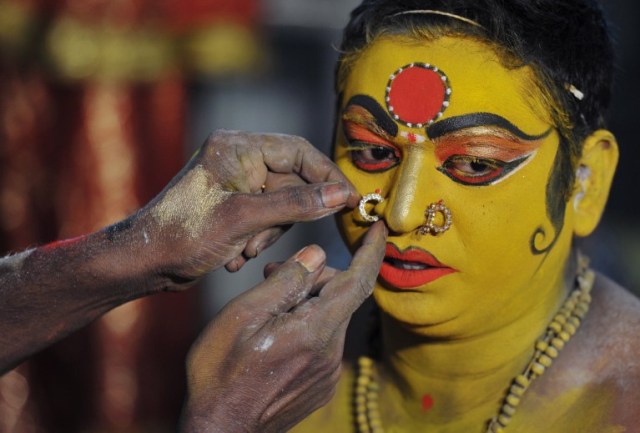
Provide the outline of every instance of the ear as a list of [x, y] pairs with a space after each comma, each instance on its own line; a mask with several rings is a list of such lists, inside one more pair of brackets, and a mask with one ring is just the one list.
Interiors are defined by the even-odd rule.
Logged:
[[605, 208], [619, 156], [618, 146], [615, 138], [611, 132], [606, 130], [597, 130], [587, 137], [584, 142], [583, 155], [578, 165], [572, 200], [572, 204], [574, 208], [574, 235], [581, 237], [590, 235], [598, 224]]

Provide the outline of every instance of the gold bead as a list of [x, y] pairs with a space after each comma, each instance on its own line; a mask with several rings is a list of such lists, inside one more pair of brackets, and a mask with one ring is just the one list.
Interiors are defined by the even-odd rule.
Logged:
[[565, 324], [567, 319], [565, 315], [563, 314], [557, 314], [554, 318], [553, 320], [563, 325]]
[[581, 301], [587, 303], [591, 302], [592, 298], [592, 296], [587, 292], [581, 292], [578, 298]]
[[521, 374], [520, 374], [514, 379], [517, 384], [525, 388], [529, 387], [530, 381], [525, 375]]
[[510, 422], [512, 418], [505, 414], [500, 414], [498, 417], [498, 419], [499, 423], [506, 427]]
[[552, 358], [544, 354], [539, 357], [538, 362], [544, 366], [545, 368], [550, 367], [553, 362]]
[[503, 405], [502, 410], [506, 415], [508, 415], [512, 417], [516, 412], [516, 408], [508, 404], [504, 404], [506, 405]]
[[559, 354], [558, 350], [554, 347], [550, 346], [545, 350], [545, 352], [548, 356], [552, 358], [556, 358]]
[[579, 309], [576, 308], [573, 313], [575, 316], [581, 319], [585, 319], [583, 318], [585, 317], [587, 312], [585, 310]]
[[582, 318], [585, 316], [588, 311], [589, 307], [588, 304], [585, 304], [579, 303], [574, 310], [574, 314], [579, 317]]
[[366, 386], [370, 383], [371, 379], [370, 377], [366, 376], [358, 376], [357, 381], [357, 385], [358, 387], [362, 386]]
[[371, 431], [367, 423], [363, 424], [358, 424], [358, 432], [361, 433], [370, 433]]
[[547, 341], [539, 340], [536, 342], [536, 347], [535, 345], [536, 350], [543, 351], [544, 351], [547, 349], [548, 345]]
[[516, 407], [520, 404], [520, 399], [518, 396], [511, 394], [509, 394], [505, 399], [507, 403], [511, 406], [515, 408]]
[[565, 343], [562, 339], [558, 338], [555, 338], [551, 340], [551, 342], [552, 346], [558, 350], [562, 350], [565, 344]]
[[541, 364], [538, 362], [534, 362], [532, 365], [532, 370], [535, 374], [539, 376], [545, 373], [545, 366]]
[[563, 326], [564, 331], [565, 331], [571, 335], [573, 335], [575, 334], [577, 330], [575, 326], [570, 323], [565, 323]]
[[557, 333], [561, 332], [562, 328], [562, 327], [558, 322], [554, 321], [553, 321], [549, 324], [548, 328], [553, 330], [553, 331]]
[[371, 358], [365, 357], [360, 357], [358, 361], [361, 368], [364, 367], [372, 367], [373, 365], [373, 361]]
[[579, 318], [574, 316], [570, 316], [567, 321], [571, 324], [577, 328], [580, 326], [581, 322]]
[[565, 331], [559, 332], [558, 337], [563, 340], [565, 343], [569, 341], [571, 337], [571, 336], [568, 332]]
[[521, 386], [517, 384], [515, 384], [510, 387], [510, 393], [511, 393], [519, 397], [520, 397], [525, 393], [526, 389], [526, 388]]

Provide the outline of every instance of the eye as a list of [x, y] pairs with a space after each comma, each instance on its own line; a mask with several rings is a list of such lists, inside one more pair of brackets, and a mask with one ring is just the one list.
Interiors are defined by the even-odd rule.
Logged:
[[453, 180], [459, 183], [466, 185], [482, 186], [494, 184], [516, 168], [529, 158], [529, 154], [523, 157], [512, 161], [507, 162], [494, 159], [476, 157], [469, 155], [452, 155], [443, 162], [442, 166], [438, 170], [445, 174]]
[[353, 164], [364, 171], [373, 172], [378, 172], [385, 171], [397, 165], [400, 160], [399, 152], [395, 148], [388, 146], [374, 145], [361, 142], [352, 142], [351, 145], [353, 148], [350, 152]]

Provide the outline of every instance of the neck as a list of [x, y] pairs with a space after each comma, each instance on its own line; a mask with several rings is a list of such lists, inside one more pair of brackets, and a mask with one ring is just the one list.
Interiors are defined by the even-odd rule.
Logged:
[[420, 425], [448, 423], [453, 419], [459, 419], [465, 424], [460, 431], [475, 431], [465, 426], [472, 426], [480, 431], [488, 419], [493, 416], [500, 407], [506, 391], [514, 377], [523, 371], [533, 356], [535, 341], [544, 333], [547, 326], [566, 298], [574, 277], [573, 267], [565, 273], [568, 277], [560, 275], [547, 283], [546, 296], [541, 296], [538, 303], [509, 319], [502, 321], [498, 327], [456, 335], [456, 338], [430, 337], [429, 330], [423, 330], [419, 333], [409, 329], [386, 315], [382, 315], [383, 357], [380, 368], [381, 394], [381, 405], [389, 415], [403, 413], [404, 423], [408, 417], [420, 422]]

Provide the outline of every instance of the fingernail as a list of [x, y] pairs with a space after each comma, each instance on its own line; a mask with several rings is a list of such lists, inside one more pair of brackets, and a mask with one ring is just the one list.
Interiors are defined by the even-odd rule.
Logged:
[[341, 183], [335, 183], [323, 187], [321, 191], [323, 204], [327, 208], [331, 208], [339, 206], [345, 204], [347, 199], [349, 196], [349, 192], [347, 188]]
[[318, 252], [314, 252], [314, 248], [306, 247], [296, 254], [295, 261], [299, 263], [309, 272], [314, 272], [323, 264], [324, 260], [324, 256]]

